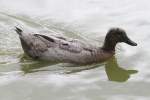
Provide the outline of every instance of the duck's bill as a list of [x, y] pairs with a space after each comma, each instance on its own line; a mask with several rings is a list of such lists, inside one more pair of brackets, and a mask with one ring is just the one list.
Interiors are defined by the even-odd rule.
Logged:
[[136, 43], [128, 38], [125, 42], [126, 43], [132, 46], [137, 46], [137, 43]]

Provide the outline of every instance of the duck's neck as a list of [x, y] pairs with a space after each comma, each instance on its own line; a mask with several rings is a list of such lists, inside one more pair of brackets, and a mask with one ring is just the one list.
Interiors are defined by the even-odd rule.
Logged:
[[102, 47], [103, 50], [108, 51], [115, 51], [115, 49], [117, 42], [105, 39], [104, 45]]

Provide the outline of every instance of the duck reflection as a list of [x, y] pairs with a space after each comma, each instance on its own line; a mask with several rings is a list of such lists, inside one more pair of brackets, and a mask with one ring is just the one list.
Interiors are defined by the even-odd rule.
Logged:
[[42, 62], [38, 61], [40, 62], [34, 62], [34, 61], [30, 63], [26, 63], [22, 64], [21, 70], [25, 73], [24, 74], [37, 72], [46, 71], [50, 71], [52, 70], [44, 69], [39, 69], [41, 68], [48, 67], [46, 66], [51, 65], [46, 62]]
[[45, 69], [46, 67], [57, 64], [55, 63], [51, 63], [44, 61], [36, 60], [36, 61], [24, 54], [21, 58], [20, 61], [21, 65], [21, 69], [24, 73], [24, 74], [37, 72], [46, 71], [53, 71], [51, 70]]
[[63, 63], [64, 64], [60, 63], [61, 64], [56, 63], [52, 63], [40, 61], [34, 61], [27, 57], [23, 57], [21, 60], [21, 66], [22, 64], [21, 69], [25, 74], [30, 73], [45, 71], [56, 72], [67, 74], [70, 74], [79, 72], [92, 69], [97, 68], [103, 66], [105, 66], [105, 70], [108, 78], [110, 81], [123, 82], [127, 81], [130, 77], [131, 74], [134, 74], [138, 72], [137, 70], [128, 70], [124, 69], [118, 65], [117, 60], [114, 55], [113, 57], [106, 62], [102, 64], [96, 64], [84, 66], [75, 65]]
[[123, 82], [127, 81], [130, 77], [131, 74], [134, 74], [138, 72], [137, 70], [128, 70], [124, 69], [118, 65], [117, 60], [114, 55], [113, 57], [106, 62], [105, 66], [105, 70], [109, 80], [112, 81]]

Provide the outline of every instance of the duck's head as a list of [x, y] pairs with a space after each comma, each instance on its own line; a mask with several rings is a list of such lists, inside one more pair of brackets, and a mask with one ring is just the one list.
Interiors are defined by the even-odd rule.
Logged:
[[137, 43], [134, 42], [129, 38], [124, 30], [119, 28], [113, 28], [109, 30], [105, 38], [105, 42], [104, 43], [103, 49], [108, 50], [114, 50], [117, 43], [123, 42], [128, 44], [132, 46], [137, 46]]

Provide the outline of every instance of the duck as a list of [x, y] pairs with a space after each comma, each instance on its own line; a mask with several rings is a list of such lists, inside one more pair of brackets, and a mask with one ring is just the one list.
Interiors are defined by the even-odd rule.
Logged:
[[132, 46], [137, 46], [137, 43], [136, 43], [129, 38], [124, 30], [120, 28], [113, 28], [109, 29], [104, 40], [104, 42], [102, 46], [100, 47], [93, 44], [88, 43], [78, 39], [67, 38], [67, 37], [51, 35], [49, 36], [41, 34], [32, 33], [25, 33], [21, 28], [15, 27], [16, 34], [17, 33], [18, 33], [21, 43], [24, 53], [34, 59], [38, 59], [50, 62], [65, 63], [79, 64], [82, 65], [97, 63], [101, 63], [106, 61], [115, 55], [115, 48], [118, 43], [125, 43]]

